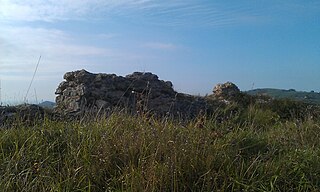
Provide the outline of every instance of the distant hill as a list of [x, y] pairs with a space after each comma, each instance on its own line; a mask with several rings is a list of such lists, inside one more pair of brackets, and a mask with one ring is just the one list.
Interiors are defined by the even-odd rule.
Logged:
[[55, 106], [56, 105], [55, 102], [47, 101], [45, 101], [39, 104], [38, 105], [44, 108], [46, 108], [53, 109]]
[[301, 91], [297, 91], [293, 89], [286, 90], [280, 89], [264, 88], [266, 89], [256, 89], [247, 91], [245, 92], [251, 95], [264, 95], [269, 96], [276, 99], [284, 99], [286, 98], [298, 101], [300, 101], [313, 104], [320, 104], [320, 93], [312, 91], [310, 92]]

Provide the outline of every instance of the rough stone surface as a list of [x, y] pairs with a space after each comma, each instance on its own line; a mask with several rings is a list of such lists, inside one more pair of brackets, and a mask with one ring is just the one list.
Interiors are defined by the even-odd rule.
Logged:
[[129, 112], [136, 113], [149, 112], [161, 115], [176, 114], [183, 116], [190, 116], [198, 114], [199, 112], [207, 109], [207, 101], [202, 97], [197, 97], [180, 93], [174, 91], [172, 83], [168, 81], [159, 80], [157, 75], [150, 73], [135, 72], [124, 77], [113, 74], [105, 74], [101, 73], [97, 74], [90, 73], [85, 70], [78, 70], [80, 71], [69, 72], [64, 75], [65, 80], [60, 84], [55, 93], [57, 94], [55, 111], [61, 114], [81, 114], [90, 111], [104, 111], [111, 110], [116, 107], [128, 110]]
[[238, 87], [234, 84], [231, 82], [227, 82], [222, 84], [218, 84], [214, 87], [213, 91], [213, 95], [216, 99], [223, 100], [229, 100], [235, 98], [238, 94], [239, 96], [240, 91]]

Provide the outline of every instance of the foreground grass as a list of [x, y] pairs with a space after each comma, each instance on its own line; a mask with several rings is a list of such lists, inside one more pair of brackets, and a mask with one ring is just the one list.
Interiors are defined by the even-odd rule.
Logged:
[[185, 123], [174, 122], [166, 119], [158, 120], [152, 118], [138, 117], [115, 113], [107, 118], [103, 118], [86, 122], [57, 122], [45, 120], [30, 127], [16, 125], [12, 128], [0, 130], [0, 191], [7, 191], [320, 191], [320, 144], [319, 140], [320, 132], [320, 125], [313, 120], [295, 121], [276, 121], [271, 123], [263, 116], [256, 119], [249, 115], [245, 121], [237, 123], [232, 119], [217, 123], [215, 118], [201, 118]]

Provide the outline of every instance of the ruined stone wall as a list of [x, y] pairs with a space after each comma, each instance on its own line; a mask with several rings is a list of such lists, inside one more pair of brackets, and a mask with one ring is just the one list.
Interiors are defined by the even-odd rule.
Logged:
[[96, 74], [90, 73], [84, 70], [69, 72], [64, 75], [65, 80], [60, 84], [55, 93], [57, 94], [56, 101], [56, 111], [61, 113], [78, 114], [90, 110], [92, 111], [111, 110], [116, 107], [123, 108], [133, 113], [150, 112], [161, 115], [172, 114], [185, 115], [187, 116], [194, 115], [207, 108], [207, 103], [205, 99], [201, 97], [196, 97], [180, 93], [174, 91], [172, 83], [168, 81], [159, 80], [157, 75], [150, 73], [135, 72], [124, 77], [113, 74]]

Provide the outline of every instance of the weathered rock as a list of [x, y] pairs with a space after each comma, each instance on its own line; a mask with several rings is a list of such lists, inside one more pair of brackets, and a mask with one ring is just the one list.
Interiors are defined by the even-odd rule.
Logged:
[[240, 90], [239, 89], [236, 85], [231, 82], [227, 82], [222, 84], [218, 84], [214, 87], [213, 91], [213, 95], [216, 99], [223, 100], [227, 100], [234, 99], [236, 96], [240, 94]]
[[113, 74], [96, 74], [90, 73], [84, 70], [69, 72], [64, 75], [65, 81], [60, 84], [55, 93], [57, 94], [55, 111], [64, 114], [81, 114], [87, 111], [95, 111], [108, 110], [117, 107], [124, 108], [132, 113], [151, 112], [159, 115], [176, 114], [184, 116], [193, 116], [207, 108], [207, 104], [205, 98], [196, 97], [189, 95], [178, 93], [174, 91], [172, 83], [168, 81], [159, 80], [157, 75], [150, 73], [135, 72], [124, 77]]

